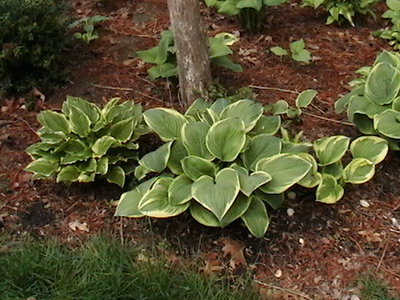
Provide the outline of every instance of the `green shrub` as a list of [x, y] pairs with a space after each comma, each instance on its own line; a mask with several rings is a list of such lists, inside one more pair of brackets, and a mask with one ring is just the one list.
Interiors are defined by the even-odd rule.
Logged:
[[139, 146], [135, 141], [143, 134], [147, 133], [147, 128], [142, 123], [142, 110], [141, 106], [128, 101], [118, 105], [119, 99], [113, 99], [102, 109], [83, 99], [72, 97], [68, 97], [66, 102], [64, 102], [61, 113], [48, 110], [41, 112], [38, 116], [38, 120], [43, 127], [38, 132], [41, 141], [27, 148], [26, 152], [30, 154], [34, 160], [25, 169], [34, 173], [34, 179], [45, 179], [57, 175], [57, 182], [93, 182], [97, 176], [103, 177], [110, 182], [115, 183], [122, 187], [125, 182], [125, 176], [133, 172], [138, 155], [137, 150]]
[[215, 7], [219, 13], [224, 14], [231, 16], [237, 16], [239, 23], [242, 28], [251, 32], [256, 32], [260, 30], [263, 23], [265, 8], [269, 6], [276, 6], [282, 4], [286, 2], [286, 0], [205, 0], [206, 5], [210, 7]]
[[[364, 137], [353, 142], [350, 147], [354, 159], [344, 168], [341, 160], [348, 151], [349, 145], [349, 137], [335, 136], [317, 140], [313, 144], [301, 142], [299, 134], [295, 139], [290, 139], [286, 131], [282, 130], [282, 138], [274, 136], [281, 127], [281, 114], [296, 116], [301, 115], [301, 109], [308, 106], [317, 93], [311, 89], [300, 94], [296, 100], [296, 108], [290, 108], [284, 100], [266, 108], [254, 101], [245, 99], [233, 103], [225, 99], [219, 99], [212, 104], [199, 99], [183, 114], [171, 109], [163, 108], [154, 108], [144, 112], [144, 118], [147, 124], [165, 143], [156, 150], [145, 155], [139, 161], [139, 165], [135, 170], [135, 175], [138, 180], [147, 179], [134, 189], [122, 195], [116, 210], [118, 216], [138, 217], [148, 216], [158, 218], [172, 217], [189, 210], [194, 219], [205, 226], [223, 227], [240, 218], [255, 237], [263, 237], [270, 223], [267, 208], [278, 209], [284, 200], [284, 193], [296, 183], [309, 188], [317, 187], [317, 201], [328, 203], [336, 203], [343, 195], [343, 186], [347, 183], [359, 184], [368, 181], [374, 173], [376, 164], [385, 158], [387, 150], [386, 140], [374, 137]], [[271, 115], [263, 115], [264, 111], [269, 111]], [[149, 179], [147, 174], [152, 174]]]
[[[156, 66], [151, 67], [148, 71], [149, 77], [153, 80], [159, 78], [164, 78], [177, 77], [178, 73], [176, 57], [176, 50], [174, 44], [174, 39], [172, 31], [168, 30], [161, 33], [161, 38], [159, 45], [150, 49], [136, 52], [137, 55], [146, 63], [156, 64]], [[235, 43], [237, 40], [232, 34], [226, 33], [221, 33], [209, 39], [210, 48], [209, 49], [209, 55], [212, 63], [218, 65], [236, 72], [241, 72], [242, 68], [240, 65], [233, 63], [229, 56], [233, 53], [229, 46]]]
[[400, 83], [400, 53], [384, 51], [377, 58], [372, 66], [362, 67], [356, 72], [362, 76], [350, 82], [352, 88], [351, 92], [344, 96], [335, 103], [336, 112], [340, 113], [347, 109], [347, 113], [349, 120], [355, 124], [362, 133], [369, 135], [379, 135], [387, 140], [391, 148], [395, 150], [400, 150], [400, 126], [399, 122], [400, 118]]
[[302, 6], [309, 6], [315, 9], [321, 6], [329, 13], [326, 24], [331, 24], [335, 22], [342, 24], [346, 20], [353, 26], [355, 26], [353, 18], [356, 14], [361, 14], [365, 15], [368, 14], [375, 18], [373, 10], [369, 7], [379, 2], [379, 0], [302, 0]]
[[0, 52], [0, 90], [3, 92], [25, 92], [34, 86], [40, 89], [49, 87], [54, 84], [65, 80], [65, 73], [61, 67], [62, 59], [61, 54], [66, 41], [66, 32], [67, 28], [65, 20], [65, 6], [58, 1], [48, 0], [2, 0], [0, 3], [0, 43], [1, 47]]

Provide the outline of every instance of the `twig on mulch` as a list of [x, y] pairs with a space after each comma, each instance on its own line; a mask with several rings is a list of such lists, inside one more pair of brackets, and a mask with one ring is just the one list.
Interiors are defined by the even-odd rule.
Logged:
[[313, 117], [323, 120], [332, 122], [344, 125], [350, 126], [354, 126], [355, 125], [349, 122], [341, 121], [340, 121], [333, 119], [331, 119], [324, 117], [312, 114], [304, 112], [302, 112], [302, 114]]
[[259, 86], [253, 85], [249, 85], [250, 88], [258, 89], [263, 90], [272, 90], [284, 92], [296, 94], [299, 94], [299, 92], [291, 90], [278, 88], [271, 87]]
[[140, 95], [159, 102], [164, 103], [164, 101], [162, 100], [148, 95], [140, 92], [132, 88], [117, 87], [111, 86], [106, 86], [98, 84], [90, 84], [93, 86], [99, 88], [107, 89], [111, 90], [128, 91], [132, 91]]
[[276, 289], [291, 294], [302, 297], [303, 298], [309, 300], [314, 300], [308, 296], [304, 294], [293, 290], [287, 289], [277, 286], [260, 281], [255, 279], [254, 281], [258, 284], [272, 288], [272, 289]]
[[376, 268], [376, 271], [377, 273], [380, 268], [382, 264], [387, 251], [388, 246], [389, 242], [389, 240], [387, 240], [385, 244], [385, 245], [382, 255]]

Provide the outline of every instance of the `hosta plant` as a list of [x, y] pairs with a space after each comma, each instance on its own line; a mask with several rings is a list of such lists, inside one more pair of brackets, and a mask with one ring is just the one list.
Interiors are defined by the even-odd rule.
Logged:
[[[290, 55], [293, 60], [307, 64], [311, 63], [311, 53], [304, 47], [306, 47], [305, 43], [303, 39], [301, 39], [290, 43], [289, 47], [290, 49]], [[289, 51], [279, 46], [275, 46], [270, 48], [271, 52], [278, 56], [285, 56], [289, 55]]]
[[350, 82], [352, 90], [335, 103], [335, 107], [337, 114], [347, 109], [347, 114], [350, 121], [354, 123], [362, 133], [369, 135], [379, 135], [387, 140], [391, 148], [395, 150], [400, 150], [400, 93], [400, 54], [393, 52], [383, 51], [376, 59], [373, 66], [363, 67], [356, 72], [362, 76]]
[[[174, 39], [172, 31], [168, 30], [161, 33], [161, 40], [157, 46], [147, 50], [135, 52], [144, 62], [154, 64], [156, 65], [148, 69], [148, 74], [151, 79], [177, 77], [178, 73], [176, 58], [176, 50], [174, 44]], [[233, 53], [229, 46], [233, 45], [237, 41], [236, 37], [228, 33], [221, 33], [209, 39], [209, 56], [212, 64], [218, 65], [236, 72], [242, 72], [242, 67], [231, 60], [229, 56]]]
[[376, 35], [384, 39], [388, 40], [389, 44], [396, 50], [400, 50], [400, 0], [387, 0], [386, 5], [388, 6], [388, 10], [382, 14], [383, 19], [384, 18], [390, 19], [391, 26], [385, 29], [375, 32], [375, 36]]
[[34, 159], [25, 169], [34, 174], [33, 179], [45, 179], [55, 176], [58, 182], [90, 182], [99, 177], [123, 187], [125, 182], [125, 176], [133, 172], [138, 158], [137, 150], [139, 146], [135, 141], [143, 134], [147, 133], [148, 129], [142, 122], [142, 110], [141, 106], [131, 101], [120, 103], [119, 99], [112, 99], [101, 109], [94, 104], [80, 98], [68, 97], [64, 103], [61, 112], [48, 110], [41, 112], [38, 116], [39, 123], [43, 126], [38, 132], [41, 141], [28, 147], [26, 151]]
[[286, 0], [205, 0], [206, 5], [210, 7], [215, 7], [219, 13], [224, 14], [231, 16], [237, 16], [239, 23], [242, 28], [251, 32], [255, 32], [259, 31], [263, 23], [263, 20], [265, 16], [265, 8], [269, 6], [276, 6], [282, 4], [286, 2]]
[[69, 28], [78, 28], [81, 30], [79, 31], [74, 33], [73, 36], [75, 39], [80, 40], [88, 44], [92, 41], [99, 38], [99, 33], [95, 30], [95, 26], [99, 23], [111, 19], [108, 17], [97, 15], [95, 16], [89, 17], [85, 17], [77, 20], [69, 25]]
[[352, 26], [355, 26], [353, 18], [356, 14], [370, 15], [375, 19], [375, 14], [372, 9], [371, 6], [379, 2], [379, 0], [302, 0], [302, 6], [309, 6], [315, 9], [321, 6], [329, 13], [326, 24], [331, 24], [335, 22], [342, 24], [345, 20], [349, 22]]
[[165, 143], [158, 149], [141, 158], [134, 174], [139, 179], [146, 179], [147, 174], [153, 175], [133, 190], [123, 194], [119, 202], [116, 212], [117, 216], [140, 217], [147, 216], [161, 218], [176, 216], [188, 210], [196, 221], [208, 226], [223, 227], [240, 218], [252, 234], [257, 237], [264, 236], [269, 224], [268, 209], [279, 207], [283, 201], [283, 192], [301, 180], [312, 169], [312, 164], [306, 159], [296, 154], [283, 152], [283, 143], [280, 138], [273, 136], [280, 129], [280, 116], [265, 116], [263, 106], [251, 100], [242, 100], [232, 103], [224, 99], [220, 99], [212, 104], [199, 99], [183, 114], [171, 109], [161, 108], [150, 109], [144, 113], [145, 122]]

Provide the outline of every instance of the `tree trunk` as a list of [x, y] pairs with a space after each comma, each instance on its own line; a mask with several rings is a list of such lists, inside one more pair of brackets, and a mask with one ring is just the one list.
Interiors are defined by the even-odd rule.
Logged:
[[202, 97], [208, 99], [208, 89], [211, 83], [211, 75], [208, 51], [208, 37], [201, 24], [199, 5], [199, 0], [168, 0], [170, 18], [176, 46], [178, 67], [179, 71], [179, 86], [182, 105], [186, 108], [197, 98]]

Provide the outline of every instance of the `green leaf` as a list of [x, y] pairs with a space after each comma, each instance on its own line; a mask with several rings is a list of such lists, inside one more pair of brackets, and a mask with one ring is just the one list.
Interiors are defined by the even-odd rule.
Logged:
[[343, 165], [341, 160], [338, 161], [332, 164], [324, 166], [322, 169], [322, 174], [327, 174], [331, 175], [336, 178], [335, 179], [339, 180], [343, 175]]
[[308, 172], [312, 166], [309, 162], [298, 156], [293, 154], [280, 154], [267, 158], [261, 159], [256, 165], [256, 171], [262, 171], [266, 172], [272, 176], [272, 180], [265, 185], [259, 188], [264, 192], [268, 194], [279, 194], [283, 192], [303, 178]]
[[163, 218], [172, 217], [180, 214], [184, 212], [188, 208], [190, 203], [188, 202], [182, 205], [170, 205], [168, 198], [168, 191], [169, 187], [173, 180], [172, 178], [166, 177], [162, 177], [157, 180], [154, 184], [152, 188], [144, 194], [138, 205], [139, 209], [144, 215], [157, 218]]
[[315, 141], [313, 146], [320, 166], [324, 166], [332, 164], [341, 159], [344, 155], [348, 149], [350, 141], [349, 137], [339, 135], [337, 136], [333, 136], [321, 138]]
[[79, 154], [83, 152], [88, 148], [86, 144], [82, 141], [77, 139], [70, 139], [61, 146], [59, 150], [61, 150], [69, 154]]
[[236, 3], [237, 5], [237, 0], [225, 0], [227, 1], [220, 2], [220, 6], [218, 10], [219, 13], [228, 15], [232, 16], [236, 15], [240, 13], [240, 9], [237, 8]]
[[245, 129], [245, 125], [242, 120], [236, 119], [226, 119], [216, 123], [210, 128], [206, 138], [206, 145], [209, 151], [215, 156], [221, 160], [229, 162], [235, 160], [238, 155], [241, 151], [246, 141]]
[[118, 184], [122, 189], [125, 183], [125, 173], [123, 169], [119, 166], [113, 166], [107, 173], [105, 176], [108, 182]]
[[260, 238], [264, 236], [268, 228], [270, 221], [264, 204], [260, 199], [254, 198], [250, 206], [244, 215], [241, 216], [241, 218], [244, 222], [249, 231], [256, 237]]
[[106, 135], [100, 138], [93, 144], [92, 148], [93, 154], [94, 152], [95, 157], [99, 157], [99, 158], [105, 155], [112, 145], [117, 142], [113, 137]]
[[55, 148], [55, 146], [67, 140], [67, 136], [62, 132], [61, 131], [55, 132], [50, 133], [43, 129], [44, 130], [39, 130], [38, 134], [39, 134], [40, 137], [42, 142], [49, 144], [53, 144]]
[[252, 134], [258, 135], [262, 134], [265, 134], [272, 135], [276, 134], [281, 126], [281, 120], [280, 116], [263, 116], [265, 115], [261, 116], [253, 130], [249, 133]]
[[285, 199], [284, 194], [285, 193], [275, 194], [266, 194], [259, 190], [258, 190], [254, 193], [254, 197], [265, 202], [272, 208], [275, 210], [280, 209], [283, 204]]
[[62, 110], [65, 115], [70, 116], [70, 107], [73, 106], [77, 107], [90, 119], [91, 123], [95, 123], [99, 120], [100, 116], [100, 110], [95, 104], [91, 103], [84, 99], [77, 97], [66, 96], [66, 100], [63, 104]]
[[67, 135], [70, 131], [70, 125], [68, 121], [64, 115], [63, 114], [48, 110], [44, 111], [42, 111], [37, 117], [39, 123], [52, 132], [61, 132]]
[[282, 4], [286, 2], [288, 0], [263, 0], [264, 5], [269, 6], [277, 6]]
[[236, 5], [238, 9], [249, 8], [256, 9], [254, 10], [260, 11], [262, 7], [263, 2], [261, 1], [263, 0], [241, 0], [243, 1], [238, 1], [237, 5]]
[[273, 53], [278, 56], [283, 56], [288, 55], [288, 51], [283, 48], [279, 46], [273, 46], [275, 47], [271, 47], [270, 50]]
[[123, 120], [112, 125], [109, 134], [117, 140], [122, 143], [124, 143], [131, 139], [133, 133], [134, 127], [134, 122], [133, 118], [128, 118], [130, 119]]
[[225, 68], [230, 70], [234, 72], [242, 72], [243, 70], [243, 69], [240, 64], [237, 64], [232, 61], [230, 57], [226, 56], [224, 56], [220, 57], [212, 58], [211, 63]]
[[211, 162], [203, 158], [195, 156], [187, 156], [181, 162], [183, 170], [188, 177], [195, 181], [199, 178], [204, 175], [208, 175], [209, 176], [214, 177], [216, 170], [215, 165]]
[[268, 182], [272, 179], [270, 175], [268, 173], [261, 171], [254, 172], [249, 175], [248, 170], [238, 165], [235, 165], [230, 168], [232, 168], [238, 172], [240, 184], [240, 189], [244, 195], [248, 197], [257, 189]]
[[97, 168], [96, 173], [101, 175], [105, 175], [108, 171], [108, 167], [109, 161], [108, 157], [103, 157], [98, 160], [97, 161]]
[[76, 166], [66, 166], [61, 168], [59, 174], [58, 172], [57, 180], [56, 178], [57, 183], [62, 182], [67, 182], [69, 183], [77, 181], [79, 177], [80, 173], [80, 172]]
[[398, 0], [386, 0], [386, 5], [392, 10], [396, 11], [400, 11], [400, 1]]
[[168, 191], [168, 195], [169, 203], [172, 205], [180, 205], [184, 204], [192, 199], [192, 185], [193, 181], [187, 176], [183, 174], [179, 176], [173, 179], [173, 180], [169, 186]]
[[170, 142], [163, 145], [156, 150], [148, 153], [139, 161], [140, 164], [149, 170], [155, 172], [162, 172], [166, 167], [169, 159], [171, 148], [172, 142]]
[[301, 115], [302, 112], [300, 108], [294, 107], [290, 107], [287, 111], [286, 113], [288, 117], [288, 118], [292, 118], [292, 119], [297, 117]]
[[370, 180], [373, 176], [375, 172], [375, 167], [374, 163], [365, 158], [355, 158], [345, 167], [343, 173], [343, 177], [344, 181], [349, 183], [356, 184], [361, 184], [366, 182]]
[[206, 208], [213, 212], [219, 221], [224, 217], [229, 209], [233, 204], [239, 192], [240, 188], [239, 176], [236, 171], [230, 168], [225, 168], [218, 172], [215, 178], [205, 175], [197, 179], [192, 186], [192, 192], [193, 198]]
[[34, 160], [25, 168], [25, 172], [26, 171], [38, 174], [45, 177], [49, 177], [51, 176], [58, 170], [59, 166], [57, 162], [48, 160], [43, 158], [39, 158], [38, 160]]
[[335, 112], [338, 114], [343, 112], [348, 105], [352, 97], [361, 94], [359, 93], [364, 91], [364, 87], [360, 87], [360, 88], [353, 89], [352, 91], [348, 93], [343, 96], [338, 100], [335, 103]]
[[287, 113], [289, 107], [288, 103], [284, 100], [280, 100], [273, 104], [272, 114], [277, 115]]
[[373, 136], [363, 136], [358, 138], [351, 143], [350, 148], [353, 158], [364, 158], [370, 161], [375, 164], [382, 162], [385, 158], [388, 152], [388, 143], [385, 139]]
[[301, 39], [296, 41], [295, 41], [289, 44], [290, 48], [290, 49], [292, 53], [298, 53], [302, 51], [305, 47], [305, 43], [303, 39]]
[[221, 99], [217, 99], [211, 106], [210, 109], [216, 113], [219, 116], [225, 108], [229, 106], [229, 105], [233, 103], [229, 100], [224, 98], [219, 98]]
[[304, 49], [299, 52], [295, 53], [292, 53], [292, 57], [295, 61], [307, 63], [307, 64], [310, 63], [311, 59], [311, 54], [308, 50]]
[[227, 106], [220, 114], [220, 120], [231, 118], [236, 118], [242, 120], [245, 126], [245, 131], [248, 132], [254, 128], [263, 113], [263, 106], [255, 101], [244, 99], [246, 100], [240, 100]]
[[316, 90], [308, 89], [310, 90], [306, 90], [300, 93], [296, 99], [295, 103], [298, 108], [306, 108], [310, 104], [317, 94], [317, 92]]
[[90, 131], [90, 127], [91, 123], [89, 118], [78, 108], [74, 106], [70, 106], [70, 119], [72, 131], [77, 134], [81, 137], [85, 137], [89, 135]]
[[254, 170], [257, 163], [260, 159], [270, 157], [277, 154], [280, 154], [282, 147], [282, 143], [280, 139], [276, 137], [269, 135], [263, 134], [252, 138], [248, 148], [241, 156], [244, 164], [249, 170]]
[[211, 127], [209, 125], [203, 122], [195, 122], [191, 123], [187, 123], [183, 126], [182, 131], [182, 140], [185, 147], [188, 153], [188, 154], [197, 156], [201, 157], [205, 159], [211, 160], [215, 158], [208, 150], [206, 146], [206, 138], [208, 131]]
[[144, 118], [148, 126], [153, 130], [160, 136], [163, 141], [171, 141], [176, 139], [181, 136], [181, 130], [183, 126], [187, 121], [185, 117], [181, 114], [175, 110], [164, 108], [157, 108], [153, 109], [150, 109], [144, 112]]
[[173, 143], [171, 147], [170, 156], [167, 165], [171, 172], [178, 175], [183, 173], [183, 171], [181, 163], [182, 159], [188, 155], [185, 147], [180, 139], [176, 139]]
[[365, 89], [365, 96], [372, 101], [379, 105], [388, 104], [392, 102], [399, 92], [400, 88], [399, 81], [400, 83], [400, 71], [395, 68], [387, 63], [379, 63], [374, 66], [367, 78]]
[[194, 101], [185, 112], [186, 117], [187, 116], [190, 116], [197, 117], [198, 114], [201, 113], [205, 112], [208, 107], [209, 109], [212, 104], [209, 102], [203, 99], [199, 98]]
[[322, 178], [322, 182], [319, 185], [316, 191], [316, 201], [328, 204], [333, 204], [340, 200], [343, 196], [344, 192], [343, 188], [338, 184], [336, 180], [333, 176], [328, 174], [324, 174]]
[[281, 153], [287, 153], [296, 154], [307, 153], [309, 152], [309, 148], [313, 145], [308, 143], [303, 142], [301, 143], [297, 143], [286, 141], [284, 141], [283, 140]]
[[387, 109], [387, 110], [379, 114], [375, 115], [373, 122], [374, 122], [374, 128], [380, 133], [390, 138], [396, 139], [400, 139], [400, 112], [395, 111], [390, 109]]

